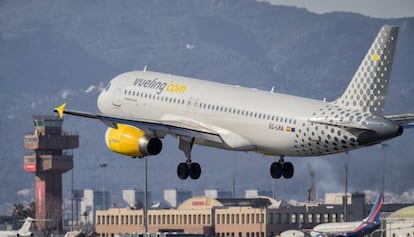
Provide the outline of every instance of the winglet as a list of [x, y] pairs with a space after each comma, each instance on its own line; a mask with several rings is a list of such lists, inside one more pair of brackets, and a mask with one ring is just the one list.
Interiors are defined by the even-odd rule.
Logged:
[[58, 113], [60, 118], [63, 118], [64, 108], [65, 110], [66, 103], [64, 103], [58, 107], [54, 109], [55, 110], [53, 111]]

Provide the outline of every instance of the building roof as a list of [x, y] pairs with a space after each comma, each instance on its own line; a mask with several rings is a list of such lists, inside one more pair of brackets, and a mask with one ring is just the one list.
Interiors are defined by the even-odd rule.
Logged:
[[217, 200], [216, 199], [203, 196], [199, 196], [197, 197], [193, 197], [188, 199], [180, 204], [180, 205], [176, 208], [180, 210], [181, 209], [187, 210], [192, 209], [210, 209], [215, 206], [223, 206], [223, 204]]
[[179, 205], [176, 209], [183, 209], [187, 210], [192, 209], [210, 209], [213, 207], [220, 207], [243, 206], [247, 206], [255, 208], [266, 207], [272, 206], [273, 207], [280, 207], [281, 203], [269, 197], [264, 196], [260, 196], [256, 198], [222, 198], [216, 199], [208, 197], [202, 196], [193, 197], [186, 200]]
[[409, 206], [398, 210], [393, 213], [387, 217], [390, 218], [396, 219], [399, 218], [410, 218], [414, 219], [414, 204], [413, 206]]

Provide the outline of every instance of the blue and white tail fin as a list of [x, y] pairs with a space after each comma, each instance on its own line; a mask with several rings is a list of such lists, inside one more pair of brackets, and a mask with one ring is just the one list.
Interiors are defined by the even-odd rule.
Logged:
[[373, 114], [383, 114], [384, 107], [386, 96], [396, 44], [398, 33], [398, 27], [390, 26], [383, 26], [369, 49], [347, 88], [343, 94], [335, 101], [333, 103], [339, 106], [355, 109], [360, 109], [365, 112], [369, 112]]
[[364, 220], [364, 222], [373, 223], [379, 223], [380, 210], [381, 210], [384, 198], [382, 193], [379, 193], [373, 206], [369, 214]]

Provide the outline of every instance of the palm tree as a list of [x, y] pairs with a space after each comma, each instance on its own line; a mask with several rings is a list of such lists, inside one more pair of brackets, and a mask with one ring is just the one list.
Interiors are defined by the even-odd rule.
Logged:
[[16, 203], [13, 205], [12, 216], [23, 216], [25, 213], [25, 209], [23, 204], [19, 203]]
[[26, 207], [25, 211], [27, 216], [34, 218], [35, 216], [35, 209], [36, 211], [35, 205], [35, 201], [31, 201], [33, 202], [30, 202], [28, 206]]

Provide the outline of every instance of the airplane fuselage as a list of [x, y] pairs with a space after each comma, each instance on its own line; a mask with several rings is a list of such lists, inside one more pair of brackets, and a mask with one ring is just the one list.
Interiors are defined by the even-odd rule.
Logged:
[[[270, 155], [287, 156], [317, 156], [352, 150], [360, 147], [377, 143], [389, 138], [399, 135], [399, 129], [397, 125], [381, 117], [355, 109], [343, 108], [328, 102], [237, 86], [160, 73], [145, 71], [134, 71], [125, 73], [115, 77], [100, 95], [97, 104], [101, 113], [111, 116], [121, 116], [127, 119], [136, 119], [160, 122], [180, 121], [210, 130], [218, 131], [225, 139], [225, 143], [219, 143], [197, 139], [194, 143], [226, 149], [245, 151], [254, 151]], [[366, 131], [371, 131], [369, 124], [382, 123], [382, 133], [373, 139], [364, 141], [361, 134]], [[345, 121], [349, 123], [350, 127], [336, 125]], [[163, 136], [166, 134], [157, 134]]]

